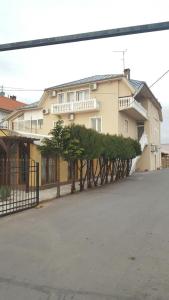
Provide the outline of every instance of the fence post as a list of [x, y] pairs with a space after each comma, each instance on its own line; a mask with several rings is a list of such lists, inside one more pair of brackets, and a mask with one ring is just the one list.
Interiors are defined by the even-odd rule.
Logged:
[[36, 171], [36, 194], [37, 206], [39, 203], [39, 164], [37, 161], [35, 166], [37, 167], [35, 167]]

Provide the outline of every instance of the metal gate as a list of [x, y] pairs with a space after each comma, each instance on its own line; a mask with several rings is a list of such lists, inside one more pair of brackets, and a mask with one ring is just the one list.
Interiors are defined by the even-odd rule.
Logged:
[[11, 214], [28, 209], [32, 208], [38, 205], [39, 201], [39, 164], [32, 160], [23, 159], [21, 160], [11, 160], [1, 159], [0, 162], [0, 217]]

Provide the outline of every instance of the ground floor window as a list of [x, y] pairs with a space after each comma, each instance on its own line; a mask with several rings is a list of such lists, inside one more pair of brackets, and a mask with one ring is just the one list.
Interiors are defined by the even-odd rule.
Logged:
[[42, 159], [41, 173], [42, 185], [56, 183], [57, 179], [57, 162], [56, 158], [52, 157], [47, 157], [43, 156]]
[[[73, 176], [73, 167], [72, 162], [68, 162], [68, 180], [71, 180]], [[78, 178], [78, 163], [76, 160], [75, 165], [75, 180], [79, 179]]]
[[129, 123], [127, 119], [125, 120], [124, 121], [124, 132], [127, 133], [128, 133], [128, 131]]
[[101, 132], [102, 131], [101, 127], [102, 129], [102, 122], [101, 117], [92, 117], [91, 120], [91, 128], [97, 131], [97, 132]]

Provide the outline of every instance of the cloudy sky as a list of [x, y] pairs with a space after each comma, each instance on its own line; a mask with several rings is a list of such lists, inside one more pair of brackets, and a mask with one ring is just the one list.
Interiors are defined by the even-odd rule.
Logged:
[[[131, 68], [131, 77], [134, 79], [144, 80], [150, 85], [165, 72], [169, 69], [169, 31], [158, 32], [89, 41], [76, 43], [13, 51], [0, 53], [0, 86], [4, 86], [6, 95], [15, 94], [18, 99], [30, 103], [39, 99], [43, 91], [10, 91], [9, 87], [36, 90], [42, 90], [47, 87], [97, 74], [122, 73], [123, 69], [122, 57], [122, 53], [112, 51], [122, 51], [127, 49], [125, 56], [125, 67]], [[136, 0], [103, 0], [6, 0], [1, 2], [0, 17], [0, 43], [4, 43], [50, 37], [92, 31], [150, 23], [168, 21], [169, 0], [144, 0], [140, 1]], [[168, 93], [169, 73], [152, 88], [152, 91], [164, 107], [168, 107], [169, 97]], [[162, 130], [165, 137], [169, 128], [165, 121], [165, 127], [163, 126]]]

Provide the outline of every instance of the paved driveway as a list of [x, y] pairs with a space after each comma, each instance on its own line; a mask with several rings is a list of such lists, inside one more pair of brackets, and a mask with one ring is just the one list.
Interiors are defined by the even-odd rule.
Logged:
[[169, 170], [150, 173], [138, 174], [120, 183], [93, 190], [44, 204], [43, 208], [35, 209], [8, 217], [0, 219], [0, 300], [90, 300], [114, 299], [123, 300], [130, 299], [135, 300], [144, 299], [169, 300]]

